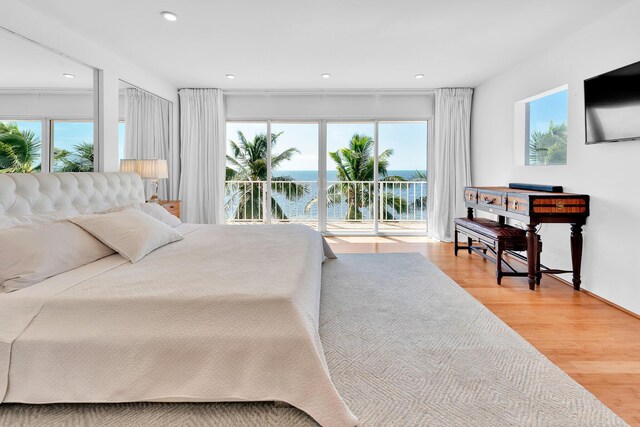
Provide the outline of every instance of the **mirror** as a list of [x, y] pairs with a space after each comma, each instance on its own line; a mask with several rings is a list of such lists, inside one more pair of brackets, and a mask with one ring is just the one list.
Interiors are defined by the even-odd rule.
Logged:
[[94, 69], [36, 43], [0, 28], [0, 44], [3, 48], [3, 57], [12, 59], [4, 62], [0, 72], [0, 173], [74, 172], [93, 171], [95, 162], [94, 153], [94, 129], [97, 128], [94, 116]]
[[[118, 135], [119, 160], [126, 159], [155, 159], [168, 160], [173, 132], [173, 103], [165, 99], [127, 82], [119, 80], [119, 112]], [[157, 183], [157, 195], [160, 199], [167, 200], [169, 193], [169, 180], [164, 176], [145, 179], [145, 193], [148, 199], [155, 194], [155, 186]]]

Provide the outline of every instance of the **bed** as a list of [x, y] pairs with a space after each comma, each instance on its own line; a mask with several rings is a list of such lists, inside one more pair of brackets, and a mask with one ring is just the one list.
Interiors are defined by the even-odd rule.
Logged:
[[[121, 402], [144, 401], [183, 402], [280, 401], [298, 407], [324, 426], [352, 426], [358, 423], [332, 384], [318, 333], [321, 269], [324, 256], [332, 256], [321, 235], [307, 227], [294, 225], [238, 226], [181, 224], [177, 229], [185, 239], [159, 248], [134, 264], [116, 253], [15, 292], [0, 294], [0, 401], [39, 404], [59, 402]], [[13, 219], [35, 216], [40, 221], [53, 221], [87, 212], [99, 212], [145, 201], [140, 176], [122, 173], [69, 173], [65, 174], [0, 174], [0, 228], [21, 225]]]

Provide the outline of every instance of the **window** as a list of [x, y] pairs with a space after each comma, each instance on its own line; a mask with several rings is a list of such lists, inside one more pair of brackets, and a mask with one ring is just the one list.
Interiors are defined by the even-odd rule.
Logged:
[[567, 161], [567, 134], [568, 112], [568, 90], [564, 86], [563, 88], [523, 101], [525, 108], [525, 165], [565, 165]]
[[125, 158], [125, 142], [126, 130], [126, 126], [124, 121], [119, 121], [118, 126], [118, 159], [121, 160]]
[[0, 119], [0, 141], [4, 142], [0, 147], [0, 173], [13, 172], [27, 173], [44, 171], [63, 172], [89, 172], [94, 170], [93, 120], [57, 120], [46, 118], [36, 120], [10, 119]]
[[38, 172], [41, 170], [42, 146], [42, 123], [40, 120], [36, 121], [18, 120], [0, 120], [0, 159], [0, 172], [10, 172], [23, 173]]
[[94, 168], [93, 121], [81, 121], [51, 120], [51, 135], [53, 150], [53, 172], [92, 172]]

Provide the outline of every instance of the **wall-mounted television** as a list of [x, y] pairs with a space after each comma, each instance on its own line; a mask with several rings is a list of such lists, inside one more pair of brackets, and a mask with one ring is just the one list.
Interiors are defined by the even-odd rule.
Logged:
[[640, 139], [640, 62], [632, 64], [589, 79], [584, 81], [586, 139], [586, 144]]

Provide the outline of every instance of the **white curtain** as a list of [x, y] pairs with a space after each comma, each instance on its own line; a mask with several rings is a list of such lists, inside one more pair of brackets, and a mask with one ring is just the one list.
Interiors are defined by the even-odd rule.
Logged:
[[[125, 135], [125, 158], [132, 159], [167, 159], [170, 173], [169, 180], [161, 179], [158, 186], [158, 197], [166, 200], [170, 194], [168, 181], [171, 182], [172, 160], [169, 155], [173, 129], [173, 106], [171, 102], [136, 88], [126, 88]], [[151, 182], [145, 179], [145, 195], [149, 198], [152, 193]]]
[[442, 88], [435, 91], [435, 135], [433, 143], [429, 144], [428, 163], [428, 229], [430, 237], [442, 241], [451, 242], [453, 237], [453, 218], [460, 216], [465, 216], [464, 195], [464, 186], [471, 185], [470, 160], [470, 139], [471, 105], [473, 90], [469, 88]]
[[180, 103], [181, 174], [180, 185], [180, 197], [182, 201], [183, 218], [186, 222], [219, 224], [224, 223], [224, 193], [226, 162], [225, 110], [224, 106], [223, 91], [219, 89], [181, 89], [179, 93]]

